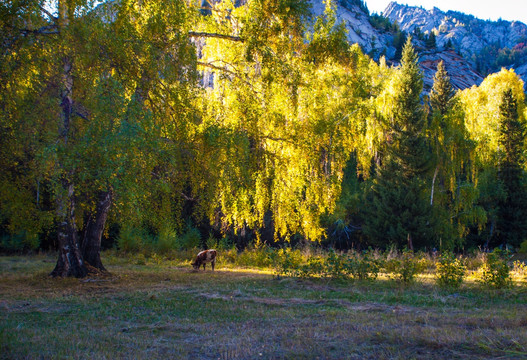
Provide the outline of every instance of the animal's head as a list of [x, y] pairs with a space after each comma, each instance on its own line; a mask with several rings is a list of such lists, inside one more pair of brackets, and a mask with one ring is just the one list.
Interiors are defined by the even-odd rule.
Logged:
[[198, 270], [200, 265], [198, 259], [197, 259], [192, 263], [191, 264], [194, 269], [194, 270]]

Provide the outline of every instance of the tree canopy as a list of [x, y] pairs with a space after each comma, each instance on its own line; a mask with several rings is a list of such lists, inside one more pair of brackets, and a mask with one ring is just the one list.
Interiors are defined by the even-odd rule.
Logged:
[[99, 255], [102, 248], [111, 245], [130, 252], [147, 247], [157, 251], [211, 244], [228, 238], [239, 247], [295, 241], [316, 241], [333, 243], [344, 234], [347, 243], [359, 247], [462, 248], [468, 246], [520, 245], [524, 237], [523, 224], [520, 208], [525, 191], [525, 85], [512, 69], [489, 75], [478, 87], [455, 92], [443, 64], [439, 63], [430, 94], [423, 93], [423, 78], [410, 36], [401, 50], [401, 63], [389, 67], [383, 57], [376, 63], [355, 44], [347, 44], [345, 27], [337, 20], [335, 4], [328, 0], [324, 14], [313, 18], [308, 0], [192, 2], [167, 0], [110, 2], [17, 0], [0, 4], [0, 137], [0, 250], [13, 251], [49, 248], [59, 249], [55, 276], [83, 276], [90, 271], [105, 271]]

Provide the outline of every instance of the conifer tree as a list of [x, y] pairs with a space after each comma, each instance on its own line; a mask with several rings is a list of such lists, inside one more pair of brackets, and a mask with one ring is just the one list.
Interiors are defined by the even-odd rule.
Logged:
[[379, 246], [396, 245], [400, 247], [407, 246], [411, 249], [426, 246], [430, 238], [430, 230], [432, 226], [431, 208], [428, 203], [425, 196], [425, 176], [429, 171], [432, 165], [432, 154], [425, 133], [427, 123], [420, 97], [423, 87], [423, 77], [418, 65], [418, 59], [409, 37], [403, 50], [401, 65], [398, 72], [394, 90], [392, 112], [390, 124], [389, 142], [385, 156], [384, 163], [379, 170], [374, 183], [366, 211], [367, 215], [364, 226], [364, 230], [374, 245]]
[[436, 36], [434, 32], [430, 32], [430, 33], [427, 38], [425, 42], [427, 48], [432, 49], [436, 48], [437, 44], [436, 43]]
[[430, 93], [430, 101], [433, 111], [437, 110], [443, 117], [448, 111], [452, 106], [451, 100], [454, 95], [454, 91], [448, 75], [442, 60], [438, 65], [436, 73], [434, 77], [434, 83], [432, 89]]
[[500, 160], [498, 176], [506, 192], [506, 197], [499, 206], [498, 233], [499, 242], [504, 245], [508, 244], [514, 246], [518, 246], [524, 240], [527, 235], [527, 193], [523, 181], [524, 174], [521, 167], [522, 155], [524, 144], [524, 132], [523, 125], [520, 121], [518, 111], [518, 106], [511, 89], [504, 91], [500, 106], [500, 125], [499, 134]]

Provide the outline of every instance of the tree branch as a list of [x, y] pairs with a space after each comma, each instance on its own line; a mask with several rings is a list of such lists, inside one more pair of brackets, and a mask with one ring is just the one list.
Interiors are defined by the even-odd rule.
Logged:
[[57, 23], [58, 19], [58, 18], [54, 16], [47, 10], [43, 7], [44, 6], [39, 5], [40, 10], [47, 15], [50, 19], [56, 23]]
[[216, 33], [198, 32], [196, 32], [192, 31], [188, 33], [189, 37], [206, 38], [217, 38], [234, 41], [240, 42], [244, 42], [244, 39], [240, 37], [236, 36], [221, 34]]
[[[38, 35], [42, 34], [43, 35], [58, 34], [57, 26], [55, 25], [47, 25], [49, 26], [44, 26], [39, 29], [19, 29], [19, 31], [25, 35], [28, 34], [34, 34]], [[50, 30], [55, 29], [52, 31]]]

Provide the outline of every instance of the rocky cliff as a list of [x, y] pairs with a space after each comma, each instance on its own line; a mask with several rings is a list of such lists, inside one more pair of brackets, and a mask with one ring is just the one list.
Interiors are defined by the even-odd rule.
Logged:
[[453, 11], [445, 12], [437, 8], [431, 10], [399, 4], [395, 2], [391, 2], [382, 14], [390, 20], [399, 24], [402, 30], [411, 33], [417, 28], [426, 33], [434, 32], [437, 37], [437, 47], [445, 47], [449, 39], [457, 51], [466, 58], [471, 59], [472, 55], [477, 55], [487, 47], [492, 47], [496, 46], [501, 49], [505, 48], [512, 49], [517, 45], [527, 40], [527, 25], [520, 22], [498, 21], [491, 21], [478, 19], [473, 16]]
[[512, 68], [525, 80], [527, 80], [527, 25], [520, 22], [498, 21], [491, 21], [478, 19], [473, 16], [453, 11], [443, 11], [437, 8], [430, 10], [391, 2], [382, 14], [392, 22], [397, 22], [402, 30], [410, 34], [420, 32], [428, 35], [432, 33], [436, 36], [436, 48], [429, 54], [422, 54], [421, 61], [427, 80], [430, 72], [439, 60], [444, 60], [448, 70], [456, 87], [463, 88], [479, 83], [484, 75], [498, 71], [503, 67]]
[[[360, 0], [336, 0], [336, 7], [337, 21], [344, 23], [348, 31], [347, 38], [350, 43], [358, 43], [366, 53], [375, 53], [379, 54], [383, 52], [389, 59], [393, 58], [396, 50], [393, 44], [393, 34], [375, 28], [369, 21], [369, 15], [366, 9], [362, 5]], [[326, 6], [322, 0], [310, 0], [313, 14], [316, 16], [323, 14]]]

